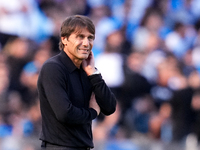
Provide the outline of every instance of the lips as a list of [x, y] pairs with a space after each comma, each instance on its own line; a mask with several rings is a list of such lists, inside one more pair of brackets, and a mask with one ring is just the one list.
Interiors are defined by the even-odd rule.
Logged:
[[89, 52], [89, 49], [79, 49], [80, 51]]

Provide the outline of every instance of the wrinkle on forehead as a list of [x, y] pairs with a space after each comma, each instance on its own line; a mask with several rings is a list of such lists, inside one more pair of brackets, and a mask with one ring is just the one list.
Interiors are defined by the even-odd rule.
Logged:
[[75, 34], [79, 34], [84, 30], [88, 30], [89, 31], [87, 27], [85, 27], [77, 26], [74, 31]]
[[77, 34], [76, 35], [80, 34], [83, 30], [87, 30], [89, 33], [93, 35], [93, 36], [95, 40], [95, 35], [92, 33], [91, 33], [87, 27], [77, 26], [74, 31], [73, 33]]

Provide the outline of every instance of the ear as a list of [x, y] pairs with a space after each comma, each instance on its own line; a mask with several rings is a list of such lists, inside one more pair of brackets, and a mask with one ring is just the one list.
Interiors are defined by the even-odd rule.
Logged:
[[67, 37], [61, 37], [61, 40], [64, 45], [68, 44], [67, 43]]

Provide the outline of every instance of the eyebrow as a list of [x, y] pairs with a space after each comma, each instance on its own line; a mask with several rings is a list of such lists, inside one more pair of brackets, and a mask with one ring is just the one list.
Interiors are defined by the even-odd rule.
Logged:
[[[76, 32], [78, 33], [74, 33], [78, 36], [82, 35], [85, 36], [85, 35], [80, 32]], [[91, 33], [90, 34], [88, 37], [92, 37], [94, 40], [95, 36], [95, 35]]]

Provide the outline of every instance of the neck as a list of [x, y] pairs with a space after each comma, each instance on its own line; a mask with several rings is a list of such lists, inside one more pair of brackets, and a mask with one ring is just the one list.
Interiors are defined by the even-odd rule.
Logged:
[[75, 59], [71, 59], [75, 66], [76, 66], [79, 70], [82, 62], [82, 61]]
[[77, 68], [80, 69], [80, 68], [82, 61], [83, 60], [78, 59], [72, 55], [67, 51], [64, 51], [72, 61]]

